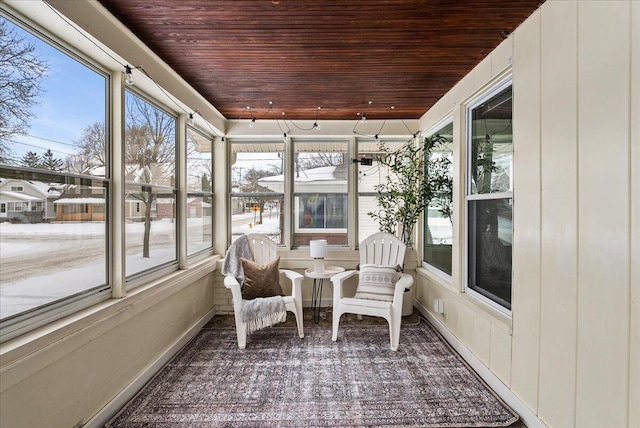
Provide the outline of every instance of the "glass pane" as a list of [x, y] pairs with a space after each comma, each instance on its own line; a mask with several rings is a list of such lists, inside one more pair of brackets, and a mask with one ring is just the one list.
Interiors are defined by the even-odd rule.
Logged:
[[23, 177], [14, 171], [0, 169], [0, 194], [2, 209], [0, 213], [0, 249], [0, 320], [92, 289], [105, 287], [107, 283], [106, 265], [107, 255], [107, 227], [105, 219], [107, 198], [106, 183], [88, 180], [59, 178], [53, 182], [54, 176], [34, 175]]
[[212, 247], [212, 204], [213, 198], [209, 195], [205, 196], [195, 195], [196, 196], [189, 195], [187, 199], [187, 253], [190, 255], [202, 250]]
[[358, 199], [358, 243], [362, 242], [366, 238], [371, 235], [380, 231], [378, 222], [373, 219], [368, 213], [377, 210], [379, 205], [375, 196], [364, 195], [360, 195]]
[[425, 212], [424, 231], [424, 261], [451, 276], [453, 229], [453, 214], [452, 210], [453, 192], [453, 126], [451, 122], [433, 135], [442, 137], [443, 141], [434, 147], [429, 160], [428, 171], [429, 179], [434, 183], [441, 183], [441, 187], [436, 191], [434, 197]]
[[304, 194], [294, 195], [294, 246], [309, 245], [309, 240], [320, 239], [326, 239], [329, 245], [347, 245], [347, 229], [348, 225], [347, 206], [347, 194], [320, 194]]
[[452, 273], [452, 253], [453, 231], [451, 219], [443, 215], [441, 211], [430, 206], [427, 212], [427, 221], [424, 232], [424, 261], [449, 275]]
[[231, 224], [232, 242], [241, 235], [247, 233], [262, 233], [268, 235], [278, 244], [283, 244], [284, 216], [282, 209], [284, 202], [284, 158], [283, 154], [284, 146], [283, 142], [267, 141], [263, 142], [231, 143], [231, 159], [230, 180], [232, 188], [231, 203]]
[[105, 77], [65, 53], [34, 36], [0, 16], [0, 26], [3, 30], [4, 49], [0, 56], [0, 67], [2, 76], [0, 80], [0, 163], [52, 171], [91, 175], [104, 177], [106, 173], [105, 164], [105, 128], [107, 81]]
[[125, 96], [125, 180], [130, 183], [156, 185], [170, 187], [175, 187], [176, 144], [175, 119], [128, 91]]
[[176, 260], [176, 223], [175, 219], [176, 207], [176, 198], [173, 192], [160, 192], [148, 186], [130, 186], [126, 186], [125, 205], [126, 227], [126, 275], [129, 276]]
[[191, 128], [187, 128], [187, 166], [186, 170], [187, 178], [187, 190], [197, 192], [212, 192], [212, 140]]
[[241, 235], [247, 233], [261, 233], [269, 236], [278, 244], [283, 244], [283, 239], [282, 234], [284, 223], [284, 215], [281, 208], [284, 202], [283, 196], [279, 194], [275, 194], [272, 196], [232, 196], [231, 201], [232, 223], [232, 242]]
[[294, 142], [294, 193], [347, 193], [347, 177], [349, 162], [346, 142]]
[[383, 183], [388, 175], [388, 168], [378, 163], [376, 159], [385, 153], [399, 150], [407, 141], [403, 140], [401, 141], [385, 141], [384, 146], [387, 151], [383, 151], [380, 143], [376, 141], [358, 141], [358, 159], [371, 159], [371, 165], [367, 165], [363, 162], [357, 163], [358, 173], [358, 181], [357, 185], [359, 194], [366, 193], [376, 193], [376, 186]]
[[[358, 211], [358, 243], [372, 234], [380, 231], [379, 223], [377, 219], [372, 218], [369, 213], [379, 211], [379, 204], [377, 199], [374, 195], [377, 193], [376, 186], [385, 182], [386, 178], [389, 174], [388, 168], [377, 161], [378, 157], [386, 153], [383, 149], [381, 141], [362, 140], [358, 142], [358, 158], [362, 161], [356, 164], [358, 169], [358, 181], [357, 183], [359, 196]], [[389, 151], [395, 151], [401, 148], [406, 142], [406, 139], [401, 141], [384, 141], [384, 147]], [[363, 159], [371, 159], [371, 165], [366, 164], [369, 162], [362, 162]]]
[[512, 88], [508, 87], [496, 95], [471, 110], [471, 130], [472, 134], [470, 145], [470, 194], [480, 194], [512, 191], [512, 165], [513, 161], [512, 116]]
[[348, 173], [349, 161], [347, 151], [347, 143], [343, 141], [295, 141], [294, 146], [294, 162], [293, 179], [294, 185], [293, 226], [294, 231], [293, 240], [293, 246], [308, 245], [311, 239], [326, 239], [330, 245], [344, 245], [348, 244], [347, 235], [347, 205]]
[[283, 193], [284, 189], [283, 150], [285, 145], [281, 142], [269, 142], [265, 143], [232, 143], [231, 148], [231, 160], [230, 179], [232, 186], [232, 193]]
[[512, 258], [512, 198], [489, 200], [473, 200], [468, 202], [469, 224], [469, 287], [496, 302], [509, 309], [511, 308]]

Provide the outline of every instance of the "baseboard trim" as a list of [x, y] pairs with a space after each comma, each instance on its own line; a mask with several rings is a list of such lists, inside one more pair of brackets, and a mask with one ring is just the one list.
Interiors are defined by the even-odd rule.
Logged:
[[151, 364], [128, 385], [112, 400], [86, 423], [82, 427], [89, 428], [103, 428], [108, 421], [129, 401], [133, 398], [144, 385], [184, 346], [212, 319], [215, 314], [215, 310], [211, 309], [198, 321], [194, 324], [179, 338], [170, 346]]
[[454, 335], [417, 300], [414, 304], [420, 312], [438, 331], [447, 341], [491, 388], [517, 413], [528, 428], [549, 428], [529, 408], [494, 374]]

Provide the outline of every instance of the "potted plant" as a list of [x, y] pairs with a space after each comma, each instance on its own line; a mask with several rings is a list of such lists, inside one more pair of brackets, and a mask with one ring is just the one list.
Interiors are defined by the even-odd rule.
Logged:
[[379, 165], [387, 169], [388, 174], [384, 182], [375, 187], [377, 194], [378, 210], [367, 213], [379, 222], [380, 231], [391, 233], [397, 236], [408, 246], [412, 246], [413, 232], [415, 224], [424, 211], [433, 201], [444, 215], [451, 218], [452, 184], [452, 176], [448, 173], [451, 160], [445, 156], [432, 156], [436, 151], [448, 141], [440, 135], [433, 135], [425, 138], [423, 144], [415, 145], [413, 138], [395, 151], [389, 151], [381, 142], [381, 151], [385, 153], [377, 158]]

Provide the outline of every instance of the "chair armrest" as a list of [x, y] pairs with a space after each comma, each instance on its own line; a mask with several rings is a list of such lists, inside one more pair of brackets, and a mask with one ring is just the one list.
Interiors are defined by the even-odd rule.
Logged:
[[232, 297], [234, 308], [234, 312], [239, 316], [242, 306], [242, 294], [240, 285], [236, 278], [231, 275], [224, 276], [224, 284], [226, 288], [230, 289], [232, 293]]
[[403, 295], [405, 288], [410, 288], [414, 282], [413, 277], [409, 274], [403, 273], [395, 285], [393, 304], [396, 304], [396, 302], [399, 302]]
[[301, 286], [304, 276], [297, 272], [290, 270], [284, 269], [280, 269], [280, 273], [284, 274], [286, 278], [290, 280], [292, 284], [292, 296], [295, 300], [300, 299], [301, 302], [302, 296], [302, 290]]
[[343, 294], [343, 288], [342, 286], [344, 281], [353, 276], [359, 274], [359, 271], [353, 270], [349, 270], [337, 274], [332, 276], [331, 279], [334, 288], [333, 292], [334, 304], [335, 309], [337, 302], [344, 297]]
[[291, 280], [292, 282], [298, 278], [303, 279], [304, 277], [303, 275], [297, 272], [290, 270], [284, 269], [280, 269], [280, 273], [284, 274], [287, 278]]
[[233, 287], [240, 287], [240, 285], [236, 278], [230, 275], [224, 277], [224, 285], [225, 287], [230, 289]]

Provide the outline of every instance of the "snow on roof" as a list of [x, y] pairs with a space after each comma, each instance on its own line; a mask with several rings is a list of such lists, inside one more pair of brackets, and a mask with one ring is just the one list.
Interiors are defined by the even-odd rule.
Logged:
[[5, 191], [1, 191], [0, 194], [5, 196], [24, 201], [45, 201], [43, 200], [45, 199], [34, 196], [26, 194], [21, 192]]
[[[326, 166], [299, 171], [299, 176], [294, 177], [296, 182], [328, 181], [335, 181], [336, 179], [334, 173], [336, 169], [336, 166]], [[260, 182], [284, 182], [284, 175], [276, 175], [259, 179]]]
[[55, 204], [105, 204], [105, 199], [100, 198], [85, 197], [87, 198], [62, 198], [53, 202]]

